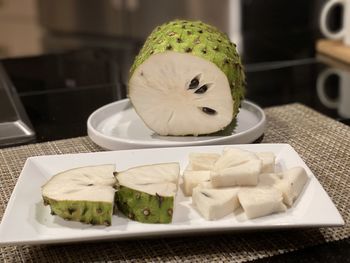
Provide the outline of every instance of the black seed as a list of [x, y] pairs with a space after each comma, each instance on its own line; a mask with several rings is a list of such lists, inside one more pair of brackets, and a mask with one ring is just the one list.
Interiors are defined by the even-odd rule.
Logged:
[[203, 112], [209, 115], [215, 115], [217, 112], [213, 109], [207, 107], [203, 107], [202, 110]]
[[202, 86], [195, 91], [196, 94], [201, 94], [205, 93], [208, 89], [208, 86], [206, 85], [204, 85]]
[[192, 48], [189, 48], [189, 47], [185, 49], [185, 52], [190, 53], [188, 52], [192, 52]]
[[219, 38], [218, 41], [220, 43], [223, 41]]
[[51, 210], [51, 215], [56, 215], [56, 213], [55, 212]]
[[153, 54], [154, 52], [154, 50], [152, 50], [151, 49], [150, 54]]
[[173, 215], [173, 209], [171, 208], [170, 207], [167, 211], [168, 215], [171, 216]]
[[195, 79], [192, 79], [189, 85], [189, 89], [193, 89], [197, 88], [199, 84], [199, 80], [197, 78], [193, 78]]
[[143, 208], [143, 213], [145, 216], [149, 216], [150, 214], [150, 209], [146, 208], [144, 210]]
[[166, 50], [171, 50], [172, 48], [173, 47], [169, 44], [166, 46]]
[[177, 38], [177, 43], [181, 43], [182, 41], [182, 39], [181, 38]]
[[71, 216], [76, 210], [75, 208], [68, 208], [68, 211]]
[[198, 32], [202, 34], [203, 32], [203, 30], [199, 30]]
[[207, 53], [207, 50], [206, 49], [202, 49], [202, 53], [205, 54]]
[[210, 198], [212, 197], [208, 194], [204, 192], [201, 192], [201, 194], [209, 198]]
[[229, 64], [229, 60], [226, 58], [225, 57], [224, 62], [225, 64]]

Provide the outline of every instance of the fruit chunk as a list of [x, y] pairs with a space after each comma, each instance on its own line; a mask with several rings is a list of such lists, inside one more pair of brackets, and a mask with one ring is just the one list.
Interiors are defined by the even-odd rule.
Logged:
[[242, 164], [251, 160], [257, 160], [259, 159], [256, 154], [253, 153], [245, 150], [243, 150], [236, 148], [225, 148], [221, 157], [215, 162], [213, 170], [219, 170], [230, 167], [235, 166]]
[[210, 179], [210, 171], [197, 171], [185, 170], [183, 174], [183, 187], [184, 193], [186, 196], [190, 196], [192, 195], [192, 191], [196, 186], [202, 182], [209, 181]]
[[261, 152], [257, 153], [257, 155], [262, 161], [262, 173], [271, 173], [275, 171], [275, 157], [274, 153], [270, 152]]
[[213, 169], [214, 163], [219, 159], [220, 155], [221, 154], [211, 153], [190, 153], [189, 156], [189, 164], [186, 170], [209, 170]]
[[193, 189], [192, 201], [194, 205], [203, 217], [208, 220], [214, 220], [219, 219], [233, 212], [239, 205], [237, 194], [240, 188], [215, 189], [208, 189], [197, 187]]
[[263, 174], [259, 175], [259, 186], [270, 186], [275, 188], [281, 191], [283, 195], [283, 201], [286, 205], [291, 206], [298, 197], [299, 196], [308, 180], [308, 177], [305, 170], [301, 167], [295, 167], [278, 174], [271, 173]]
[[291, 206], [298, 197], [299, 196], [308, 180], [308, 177], [305, 170], [301, 167], [294, 167], [283, 172], [282, 174], [283, 178], [276, 186], [276, 188], [280, 189], [283, 193], [283, 199], [285, 203], [289, 206]]
[[257, 185], [258, 181], [258, 176], [261, 172], [262, 164], [261, 160], [258, 159], [256, 160], [253, 159], [238, 165], [226, 168], [216, 171], [212, 171], [210, 177], [213, 186], [216, 187], [241, 186], [252, 186]]
[[135, 167], [122, 172], [115, 173], [117, 181], [118, 189], [116, 195], [116, 202], [119, 210], [128, 217], [133, 220], [146, 223], [169, 223], [172, 221], [174, 205], [174, 199], [177, 191], [179, 172], [179, 163], [160, 163], [162, 164], [157, 164]]
[[245, 79], [243, 68], [234, 44], [230, 42], [229, 38], [214, 27], [198, 21], [175, 20], [158, 27], [149, 36], [130, 70], [129, 89], [129, 97], [137, 113], [150, 129], [161, 135], [192, 135], [209, 134], [222, 130], [233, 122], [239, 110], [240, 103], [244, 93]]
[[101, 165], [97, 166], [91, 166], [78, 168], [65, 171], [55, 175], [42, 187], [42, 195], [45, 205], [50, 205], [51, 213], [60, 217], [66, 220], [78, 221], [89, 224], [106, 225], [111, 225], [111, 220], [113, 211], [115, 190], [115, 179], [113, 175], [114, 165]]
[[275, 188], [271, 187], [257, 187], [255, 188], [242, 188], [238, 193], [238, 198], [241, 205], [247, 217], [247, 218], [251, 219], [268, 215], [273, 213], [282, 212], [286, 211], [286, 206], [282, 203], [283, 198], [282, 196], [282, 192]]

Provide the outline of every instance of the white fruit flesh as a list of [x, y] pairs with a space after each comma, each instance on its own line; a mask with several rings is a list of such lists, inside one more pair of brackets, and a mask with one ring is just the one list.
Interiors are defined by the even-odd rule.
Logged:
[[157, 164], [135, 167], [119, 173], [117, 175], [118, 184], [129, 188], [147, 193], [152, 195], [169, 196], [174, 196], [177, 190], [180, 168], [178, 163], [160, 163], [162, 164]]
[[205, 181], [198, 184], [199, 189], [200, 188], [211, 189], [215, 188], [210, 180], [206, 181]]
[[[151, 56], [135, 70], [129, 82], [129, 97], [136, 111], [150, 129], [161, 135], [191, 135], [208, 134], [221, 130], [231, 123], [233, 116], [233, 101], [229, 84], [227, 78], [221, 70], [214, 64], [202, 58], [190, 54], [169, 51], [160, 53]], [[208, 89], [203, 93], [196, 93], [197, 88], [193, 89], [189, 89], [189, 85], [195, 77], [199, 80], [198, 88], [206, 85]], [[212, 109], [216, 113], [210, 114], [205, 112], [204, 108]]]
[[202, 182], [208, 181], [210, 178], [210, 171], [187, 171], [185, 170], [183, 174], [183, 185], [184, 193], [186, 196], [190, 196], [192, 195], [192, 191], [196, 186]]
[[286, 206], [282, 203], [283, 198], [282, 196], [282, 192], [275, 188], [271, 187], [267, 188], [268, 187], [257, 187], [255, 188], [242, 188], [238, 193], [238, 198], [241, 205], [247, 217], [247, 218], [251, 219], [268, 215], [273, 213], [282, 212], [286, 211]]
[[257, 185], [258, 181], [258, 176], [261, 172], [262, 165], [262, 161], [258, 159], [253, 159], [238, 165], [211, 172], [211, 181], [213, 186], [216, 187], [240, 186], [252, 186]]
[[114, 202], [115, 189], [113, 187], [115, 184], [115, 179], [113, 175], [114, 165], [101, 165], [99, 166], [91, 166], [72, 169], [58, 174], [52, 177], [42, 188], [42, 195], [46, 198], [52, 199], [58, 201], [68, 200], [75, 201]]
[[256, 154], [253, 153], [248, 151], [243, 150], [236, 148], [225, 148], [221, 157], [215, 162], [214, 166], [214, 170], [218, 170], [242, 164], [250, 160], [254, 160], [259, 159]]
[[308, 177], [305, 170], [301, 167], [295, 167], [282, 172], [283, 178], [280, 183], [275, 186], [283, 192], [284, 203], [285, 202], [290, 207], [299, 196], [308, 180]]
[[271, 173], [275, 171], [275, 157], [274, 153], [270, 152], [259, 152], [261, 153], [257, 153], [257, 155], [262, 161], [262, 172], [265, 173]]
[[239, 190], [238, 188], [220, 189], [206, 189], [198, 187], [193, 189], [192, 202], [203, 217], [208, 220], [214, 220], [219, 219], [233, 212], [239, 205], [237, 194]]
[[189, 156], [189, 164], [188, 168], [190, 168], [190, 170], [209, 170], [213, 169], [214, 164], [218, 159], [220, 156], [220, 154], [212, 153], [190, 153]]
[[294, 202], [298, 197], [302, 191], [305, 185], [308, 180], [308, 177], [305, 170], [301, 167], [295, 167], [287, 170], [280, 174], [271, 173], [267, 173], [259, 175], [259, 186], [270, 186], [275, 188], [281, 191], [283, 195], [283, 201], [287, 206], [292, 206]]

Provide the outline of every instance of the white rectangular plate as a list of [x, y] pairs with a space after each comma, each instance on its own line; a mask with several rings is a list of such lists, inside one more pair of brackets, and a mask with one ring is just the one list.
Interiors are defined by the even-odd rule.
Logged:
[[26, 162], [8, 204], [0, 226], [0, 245], [15, 244], [41, 244], [83, 241], [158, 236], [164, 236], [175, 234], [203, 233], [225, 231], [263, 229], [337, 226], [343, 225], [344, 221], [329, 197], [311, 171], [291, 146], [287, 144], [251, 144], [247, 145], [231, 145], [240, 148], [255, 152], [272, 151], [276, 156], [276, 169], [283, 170], [296, 166], [301, 166], [305, 168], [309, 177], [309, 181], [301, 195], [294, 205], [285, 212], [251, 220], [247, 220], [243, 214], [230, 215], [216, 221], [207, 221], [201, 217], [193, 207], [190, 198], [184, 197], [181, 190], [179, 190], [174, 209], [173, 224], [144, 224], [132, 221], [121, 215], [113, 215], [112, 226], [93, 226], [75, 222], [65, 221], [59, 217], [50, 215], [50, 208], [44, 206], [41, 197], [41, 187], [50, 177], [59, 172], [72, 168], [90, 165], [109, 164], [116, 164], [117, 171], [140, 165], [167, 162], [179, 162], [182, 170], [187, 166], [189, 152], [214, 152], [221, 153], [223, 148], [229, 146], [207, 146], [149, 149], [117, 151], [33, 157], [29, 158]]

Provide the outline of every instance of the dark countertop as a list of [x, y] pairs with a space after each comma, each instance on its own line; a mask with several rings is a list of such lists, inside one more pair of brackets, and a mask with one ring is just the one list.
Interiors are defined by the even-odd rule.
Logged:
[[[36, 132], [36, 142], [40, 142], [87, 135], [86, 122], [88, 117], [93, 111], [106, 104], [126, 97], [126, 88], [127, 72], [137, 51], [138, 45], [125, 49], [87, 48], [33, 57], [6, 59], [1, 61], [13, 83]], [[318, 94], [317, 87], [317, 81], [324, 70], [335, 65], [315, 57], [312, 49], [308, 49], [302, 56], [292, 60], [289, 55], [284, 57], [277, 56], [279, 60], [263, 62], [264, 55], [255, 61], [247, 54], [244, 59], [248, 85], [246, 98], [264, 107], [273, 106], [296, 102], [300, 102], [332, 118], [343, 122], [349, 125], [349, 113], [340, 115], [337, 107], [331, 108], [324, 103]], [[350, 240], [346, 240], [325, 244], [270, 258], [258, 260], [262, 262], [350, 262]], [[332, 76], [326, 83], [325, 92], [330, 99], [336, 100], [340, 96], [339, 79]]]

